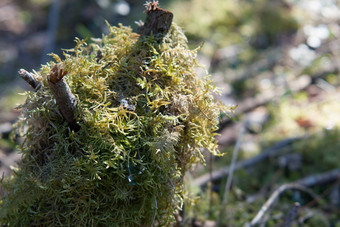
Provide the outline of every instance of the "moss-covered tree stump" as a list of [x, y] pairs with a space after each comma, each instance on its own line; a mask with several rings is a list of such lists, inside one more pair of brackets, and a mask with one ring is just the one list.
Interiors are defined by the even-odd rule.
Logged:
[[[183, 203], [183, 175], [193, 164], [204, 160], [201, 150], [205, 148], [214, 154], [218, 154], [215, 137], [220, 112], [227, 109], [216, 103], [212, 95], [216, 91], [209, 78], [199, 78], [194, 71], [198, 64], [195, 59], [197, 50], [188, 50], [187, 40], [181, 29], [172, 23], [170, 30], [161, 34], [147, 33], [134, 34], [128, 26], [109, 27], [110, 33], [99, 39], [92, 39], [89, 43], [76, 39], [77, 44], [73, 49], [65, 51], [63, 60], [54, 54], [55, 61], [43, 66], [40, 71], [29, 74], [37, 85], [35, 91], [27, 92], [27, 100], [22, 106], [23, 114], [16, 126], [17, 131], [26, 138], [20, 149], [23, 155], [22, 163], [11, 178], [3, 180], [2, 186], [7, 192], [0, 205], [0, 223], [15, 226], [135, 226], [168, 225], [174, 221], [174, 215], [180, 210]], [[53, 86], [62, 80], [75, 98], [67, 102], [73, 102], [73, 120], [67, 120], [61, 102], [56, 96]], [[149, 3], [149, 10], [161, 10], [153, 3]]]

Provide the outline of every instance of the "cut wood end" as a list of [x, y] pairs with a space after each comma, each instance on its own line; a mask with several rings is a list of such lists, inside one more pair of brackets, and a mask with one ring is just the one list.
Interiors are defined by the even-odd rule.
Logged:
[[158, 1], [148, 1], [145, 5], [147, 10], [146, 11], [147, 15], [146, 22], [142, 25], [142, 23], [140, 23], [142, 26], [139, 27], [138, 33], [142, 35], [148, 35], [155, 34], [153, 35], [162, 34], [166, 34], [170, 29], [172, 23], [173, 17], [173, 13], [164, 9], [159, 8], [158, 5]]
[[60, 81], [61, 81], [64, 76], [69, 72], [65, 70], [65, 71], [61, 68], [61, 64], [59, 63], [55, 65], [54, 65], [51, 70], [50, 74], [48, 76], [48, 81], [54, 84], [55, 84]]

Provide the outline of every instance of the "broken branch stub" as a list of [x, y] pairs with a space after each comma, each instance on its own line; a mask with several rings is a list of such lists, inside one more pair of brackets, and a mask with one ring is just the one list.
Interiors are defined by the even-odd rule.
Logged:
[[173, 18], [173, 13], [169, 11], [162, 9], [158, 7], [158, 2], [152, 2], [150, 1], [145, 4], [147, 9], [146, 11], [147, 15], [146, 22], [142, 25], [139, 28], [137, 32], [143, 36], [147, 36], [152, 34], [155, 35], [162, 35], [167, 34], [171, 26]]
[[72, 129], [79, 129], [79, 126], [77, 125], [74, 113], [76, 108], [77, 102], [75, 97], [72, 93], [68, 85], [63, 77], [69, 72], [65, 71], [61, 68], [61, 64], [56, 64], [51, 70], [50, 74], [48, 76], [48, 83], [53, 95], [54, 95], [57, 104], [62, 114], [65, 119], [70, 125]]
[[20, 69], [18, 72], [20, 77], [26, 81], [35, 91], [39, 90], [42, 84], [38, 81], [34, 75], [35, 74], [30, 73], [24, 69]]

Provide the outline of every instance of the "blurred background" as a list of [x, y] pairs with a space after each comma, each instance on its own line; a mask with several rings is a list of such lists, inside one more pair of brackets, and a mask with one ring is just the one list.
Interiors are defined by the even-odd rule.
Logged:
[[[233, 104], [239, 106], [229, 118], [222, 116], [218, 139], [220, 149], [227, 154], [219, 159], [206, 154], [207, 166], [199, 166], [186, 177], [187, 193], [194, 205], [187, 203], [179, 220], [189, 226], [247, 226], [252, 220], [255, 226], [340, 226], [340, 84], [340, 0], [160, 0], [160, 6], [174, 13], [174, 22], [181, 26], [188, 38], [190, 48], [201, 46], [198, 56], [200, 63], [205, 66], [221, 93], [217, 99], [227, 105]], [[74, 47], [74, 38], [99, 37], [108, 31], [105, 19], [112, 25], [122, 24], [137, 28], [136, 21], [145, 19], [143, 1], [131, 0], [0, 0], [0, 174], [8, 177], [21, 156], [16, 150], [16, 142], [10, 139], [12, 125], [20, 115], [20, 109], [15, 108], [25, 100], [24, 91], [31, 89], [19, 77], [17, 72], [21, 68], [38, 71], [41, 65], [53, 59], [46, 54], [53, 52], [62, 55], [62, 50]], [[283, 189], [258, 220], [254, 218], [262, 206], [279, 186]], [[298, 183], [302, 188], [288, 187]], [[198, 194], [202, 200], [195, 199]]]

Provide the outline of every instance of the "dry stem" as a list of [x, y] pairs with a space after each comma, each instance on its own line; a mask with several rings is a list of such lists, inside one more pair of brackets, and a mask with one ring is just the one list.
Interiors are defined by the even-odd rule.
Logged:
[[76, 124], [76, 120], [74, 114], [76, 108], [77, 102], [75, 97], [72, 93], [68, 85], [63, 77], [68, 73], [67, 71], [63, 71], [60, 64], [56, 64], [52, 69], [50, 75], [49, 73], [48, 80], [49, 86], [56, 100], [56, 102], [59, 107], [62, 114], [65, 119], [70, 125], [72, 129], [76, 129], [80, 127]]
[[339, 178], [340, 176], [340, 168], [326, 172], [326, 173], [312, 175], [299, 180], [292, 183], [282, 185], [274, 191], [270, 197], [261, 208], [260, 210], [249, 225], [249, 227], [254, 226], [259, 223], [259, 222], [267, 211], [268, 211], [279, 197], [284, 191], [293, 189], [294, 190], [298, 190], [303, 191], [307, 193], [316, 201], [320, 202], [321, 200], [319, 196], [318, 196], [314, 193], [307, 187], [310, 187], [330, 182], [335, 180]]
[[261, 208], [260, 210], [257, 214], [253, 219], [249, 225], [249, 227], [250, 227], [254, 226], [258, 224], [262, 218], [268, 211], [278, 199], [280, 195], [284, 192], [288, 190], [299, 190], [305, 192], [315, 199], [315, 200], [320, 201], [319, 197], [311, 190], [308, 188], [302, 185], [294, 183], [288, 183], [290, 184], [286, 184], [282, 185], [274, 191], [270, 197]]
[[18, 73], [19, 73], [20, 77], [26, 81], [35, 91], [39, 90], [41, 86], [41, 84], [32, 73], [30, 73], [24, 69], [20, 69]]
[[[292, 143], [301, 139], [300, 137], [295, 137], [297, 138], [290, 138], [283, 140], [279, 142], [273, 146], [267, 149], [260, 154], [252, 158], [244, 160], [241, 161], [236, 163], [234, 167], [234, 171], [242, 168], [246, 168], [254, 165], [263, 160], [272, 156], [277, 155], [282, 149], [287, 147], [292, 144]], [[212, 172], [212, 179], [209, 174], [206, 174], [199, 177], [194, 180], [194, 184], [200, 186], [202, 186], [206, 184], [211, 180], [218, 180], [228, 175], [230, 167], [228, 166], [219, 169]]]

